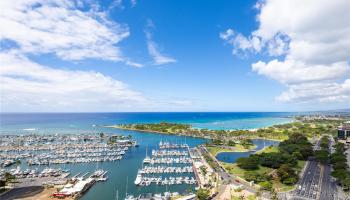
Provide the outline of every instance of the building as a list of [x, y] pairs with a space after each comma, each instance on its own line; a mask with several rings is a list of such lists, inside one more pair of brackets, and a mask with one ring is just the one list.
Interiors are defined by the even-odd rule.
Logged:
[[344, 122], [338, 129], [338, 133], [337, 135], [338, 139], [346, 140], [349, 136], [350, 139], [350, 121], [346, 121], [348, 122]]

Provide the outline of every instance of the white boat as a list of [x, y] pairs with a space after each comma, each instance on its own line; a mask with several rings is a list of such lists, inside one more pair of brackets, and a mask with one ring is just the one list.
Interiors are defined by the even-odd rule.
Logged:
[[125, 198], [125, 200], [136, 200], [136, 198], [132, 195], [127, 195]]
[[134, 185], [139, 185], [140, 184], [142, 180], [142, 176], [141, 173], [138, 173], [136, 178], [134, 182], [136, 184]]
[[150, 163], [152, 162], [150, 161], [152, 161], [150, 157], [146, 156], [143, 161], [143, 163], [147, 164]]
[[150, 164], [152, 160], [151, 159], [148, 155], [148, 147], [146, 147], [146, 156], [144, 160], [143, 159], [143, 163], [148, 164], [149, 162]]

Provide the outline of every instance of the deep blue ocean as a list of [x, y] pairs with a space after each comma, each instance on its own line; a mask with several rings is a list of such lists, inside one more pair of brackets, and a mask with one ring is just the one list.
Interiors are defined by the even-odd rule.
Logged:
[[[40, 113], [34, 113], [28, 114], [20, 113], [12, 114], [4, 113], [0, 114], [0, 134], [31, 134], [35, 133], [42, 134], [50, 134], [81, 133], [90, 134], [103, 132], [109, 134], [114, 134], [131, 135], [141, 145], [137, 148], [133, 148], [126, 153], [122, 160], [114, 162], [108, 162], [98, 163], [98, 167], [108, 171], [108, 181], [94, 185], [82, 198], [84, 200], [107, 199], [115, 199], [116, 192], [118, 189], [119, 199], [124, 199], [126, 192], [136, 195], [147, 192], [156, 193], [164, 192], [166, 190], [173, 192], [181, 192], [189, 189], [194, 190], [193, 186], [183, 185], [170, 186], [167, 188], [160, 186], [138, 187], [133, 184], [138, 170], [142, 165], [142, 161], [146, 154], [146, 147], [150, 151], [157, 148], [159, 141], [167, 141], [177, 143], [186, 143], [193, 147], [206, 141], [204, 139], [171, 135], [166, 135], [101, 127], [101, 125], [106, 125], [132, 123], [153, 123], [165, 121], [167, 122], [188, 123], [192, 124], [195, 128], [221, 129], [251, 129], [269, 126], [274, 124], [278, 124], [290, 122], [293, 118], [287, 118], [294, 113], [211, 113]], [[52, 168], [68, 168], [73, 175], [79, 172], [92, 172], [96, 169], [97, 163], [83, 163], [79, 164], [51, 165]], [[234, 162], [236, 158], [250, 155], [247, 153], [232, 153], [230, 154], [220, 154], [218, 158], [223, 161], [230, 162]], [[266, 144], [261, 140], [256, 140], [255, 142], [260, 149]], [[276, 142], [264, 141], [270, 145]], [[24, 163], [21, 167], [28, 168]]]
[[24, 134], [29, 132], [44, 133], [81, 133], [95, 131], [97, 125], [127, 124], [128, 123], [155, 123], [164, 121], [168, 122], [185, 123], [191, 124], [196, 128], [221, 129], [252, 129], [290, 122], [293, 118], [288, 118], [294, 114], [292, 113], [262, 112], [236, 112], [232, 113], [218, 112], [203, 112], [199, 113], [191, 112], [185, 112], [183, 113], [178, 112], [174, 113], [18, 113], [14, 114], [8, 113], [0, 113], [0, 134]]

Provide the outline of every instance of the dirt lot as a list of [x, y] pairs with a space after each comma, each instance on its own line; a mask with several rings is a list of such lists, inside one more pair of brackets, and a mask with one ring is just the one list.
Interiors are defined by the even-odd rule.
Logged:
[[[48, 188], [46, 189], [42, 192], [36, 195], [29, 197], [25, 198], [21, 198], [21, 200], [53, 200], [57, 199], [58, 200], [58, 198], [54, 198], [50, 195], [58, 190], [55, 188]], [[73, 200], [73, 198], [65, 198], [65, 200]]]

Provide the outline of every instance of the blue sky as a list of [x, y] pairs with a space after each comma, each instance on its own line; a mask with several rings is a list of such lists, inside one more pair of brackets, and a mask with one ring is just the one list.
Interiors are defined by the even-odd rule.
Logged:
[[[341, 15], [346, 1], [336, 1], [331, 5], [322, 5], [316, 13], [313, 9], [317, 3], [302, 7], [301, 2], [295, 1], [286, 13], [285, 6], [277, 1], [202, 1], [198, 0], [164, 1], [159, 0], [145, 1], [138, 0], [100, 1], [46, 1], [36, 0], [32, 2], [23, 1], [2, 3], [6, 11], [1, 14], [2, 24], [9, 24], [0, 36], [2, 69], [1, 111], [6, 112], [57, 111], [290, 111], [323, 110], [349, 107], [350, 95], [349, 54], [349, 35], [342, 31], [348, 22], [339, 21], [339, 26], [332, 25], [336, 33], [344, 35], [327, 35], [328, 24], [317, 26], [318, 20], [302, 20], [305, 14], [322, 18], [338, 18], [332, 15], [335, 10]], [[321, 46], [327, 38], [334, 37], [345, 39], [345, 45]], [[332, 48], [334, 54], [339, 56], [326, 56], [328, 48]], [[308, 38], [317, 31], [321, 37]], [[304, 12], [292, 12], [300, 7]], [[298, 44], [308, 44], [305, 48]], [[282, 20], [275, 20], [279, 16]]]

